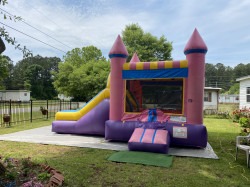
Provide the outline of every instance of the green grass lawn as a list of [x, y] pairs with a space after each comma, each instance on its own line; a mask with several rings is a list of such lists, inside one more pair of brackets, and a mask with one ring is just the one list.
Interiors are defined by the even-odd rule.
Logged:
[[[12, 157], [21, 158], [30, 156], [34, 161], [46, 163], [62, 172], [65, 177], [65, 186], [75, 187], [88, 186], [150, 186], [179, 186], [183, 187], [210, 186], [234, 187], [239, 186], [250, 186], [250, 170], [246, 166], [246, 158], [244, 152], [240, 152], [239, 159], [236, 163], [234, 159], [235, 149], [235, 138], [240, 131], [238, 125], [233, 123], [229, 120], [223, 119], [219, 119], [205, 118], [203, 123], [207, 126], [209, 141], [219, 158], [219, 160], [199, 158], [183, 157], [174, 157], [173, 166], [170, 168], [165, 168], [124, 163], [116, 163], [106, 160], [115, 151], [84, 148], [68, 147], [64, 146], [44, 145], [2, 141], [0, 144], [0, 154], [6, 157]], [[6, 129], [1, 128], [0, 133], [9, 133]], [[17, 128], [16, 131], [21, 130]]]
[[228, 103], [230, 104], [224, 103], [219, 103], [218, 107], [218, 111], [221, 112], [227, 112], [231, 113], [233, 111], [237, 109], [239, 109], [239, 104], [237, 103]]
[[[46, 126], [51, 125], [51, 124], [54, 119], [55, 118], [48, 119], [48, 121], [45, 117], [44, 119], [37, 121], [34, 120], [32, 123], [28, 121], [16, 123], [11, 123], [11, 126], [9, 127], [5, 127], [5, 125], [0, 126], [0, 135], [3, 134], [7, 134], [20, 131], [36, 128]], [[3, 143], [2, 141], [0, 144]]]

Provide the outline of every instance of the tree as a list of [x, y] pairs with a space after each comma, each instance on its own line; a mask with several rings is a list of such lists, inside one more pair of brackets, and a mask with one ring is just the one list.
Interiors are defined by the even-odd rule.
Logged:
[[250, 63], [246, 64], [241, 64], [243, 63], [238, 64], [237, 66], [233, 68], [229, 66], [225, 66], [221, 63], [217, 63], [216, 65], [206, 63], [205, 75], [206, 79], [205, 85], [207, 86], [218, 87], [222, 88], [221, 93], [236, 94], [238, 93], [239, 89], [239, 85], [236, 81], [236, 79], [241, 77], [250, 75]]
[[44, 86], [43, 85], [43, 75], [44, 69], [41, 65], [33, 64], [34, 65], [30, 65], [25, 72], [25, 77], [24, 75], [25, 80], [24, 82], [26, 85], [27, 81], [31, 86], [31, 93], [33, 98], [41, 99], [45, 98], [46, 92], [47, 91], [43, 90]]
[[225, 91], [223, 90], [227, 91], [230, 87], [235, 82], [233, 76], [233, 68], [232, 68], [228, 66], [224, 66], [224, 64], [220, 63], [218, 63], [215, 65], [207, 63], [206, 62], [205, 77], [206, 81], [205, 82], [205, 86], [210, 87], [218, 87], [223, 88], [221, 92]]
[[232, 85], [227, 93], [228, 94], [239, 94], [239, 91], [240, 87], [239, 83], [236, 83]]
[[237, 79], [238, 78], [249, 75], [250, 73], [250, 64], [246, 65], [245, 65], [241, 63], [237, 65], [234, 69], [234, 75]]
[[58, 63], [61, 61], [60, 58], [54, 57], [43, 57], [38, 55], [33, 57], [29, 57], [18, 62], [15, 66], [13, 71], [12, 80], [12, 85], [13, 83], [12, 89], [27, 89], [31, 91], [31, 95], [33, 98], [40, 99], [53, 99], [57, 94], [57, 93], [52, 83], [54, 81], [53, 78], [52, 72], [57, 72], [58, 70]]
[[110, 66], [108, 62], [102, 55], [101, 51], [97, 48], [93, 46], [86, 47], [81, 48], [83, 49], [78, 48], [71, 50], [73, 51], [68, 52], [64, 59], [64, 62], [59, 63], [59, 72], [54, 74], [55, 78], [54, 85], [57, 91], [67, 96], [72, 96], [76, 100], [80, 100], [87, 101], [89, 100], [105, 87], [108, 75], [110, 71]]
[[216, 69], [214, 65], [212, 64], [206, 63], [205, 66], [205, 86], [206, 86], [208, 87], [213, 85], [214, 84], [214, 80], [216, 76]]
[[162, 35], [159, 39], [151, 34], [143, 31], [143, 29], [137, 24], [130, 24], [132, 25], [127, 25], [122, 33], [122, 38], [124, 43], [127, 48], [129, 55], [128, 60], [129, 62], [134, 52], [137, 52], [139, 57], [141, 61], [146, 61], [167, 60], [171, 60], [172, 44], [172, 43], [167, 41], [167, 39], [163, 36]]
[[9, 61], [8, 63], [8, 58], [5, 56], [0, 55], [0, 89], [5, 89], [5, 87], [3, 81], [6, 77], [8, 77], [9, 72], [8, 69]]
[[94, 46], [89, 46], [85, 47], [81, 48], [83, 49], [77, 48], [76, 48], [68, 52], [64, 58], [65, 63], [66, 62], [70, 62], [73, 65], [77, 67], [79, 67], [84, 63], [92, 60], [95, 61], [101, 60], [105, 60], [105, 59], [102, 55], [102, 53], [100, 49], [98, 49]]
[[12, 90], [13, 88], [13, 74], [14, 68], [13, 61], [7, 56], [3, 56], [7, 61], [7, 65], [6, 67], [8, 74], [7, 76], [3, 78], [3, 84], [5, 89], [8, 90]]

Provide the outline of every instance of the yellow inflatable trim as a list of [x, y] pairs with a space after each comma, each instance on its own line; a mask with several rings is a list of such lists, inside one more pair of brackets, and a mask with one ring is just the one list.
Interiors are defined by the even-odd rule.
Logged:
[[79, 120], [79, 119], [90, 111], [96, 106], [103, 100], [107, 98], [110, 98], [110, 89], [108, 88], [106, 88], [97, 95], [84, 106], [81, 110], [74, 112], [57, 112], [55, 118], [55, 120], [62, 120], [71, 121], [75, 121]]
[[128, 90], [126, 90], [126, 95], [133, 106], [133, 108], [137, 108], [137, 105], [135, 101], [132, 96]]

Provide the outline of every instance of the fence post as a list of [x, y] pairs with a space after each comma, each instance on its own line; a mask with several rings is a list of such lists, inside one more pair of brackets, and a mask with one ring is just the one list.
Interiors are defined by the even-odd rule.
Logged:
[[33, 102], [34, 101], [30, 100], [30, 121], [32, 124], [32, 114], [33, 108], [32, 110], [33, 106]]
[[3, 113], [4, 115], [3, 107], [4, 109], [3, 105], [3, 101], [1, 99], [0, 104], [0, 108], [2, 116], [1, 115], [1, 120], [0, 127], [2, 125], [3, 121]]
[[72, 109], [71, 104], [71, 99], [70, 102], [70, 111]]
[[13, 119], [11, 115], [12, 112], [11, 109], [12, 111], [11, 106], [11, 100], [10, 98], [9, 107], [9, 112], [10, 118], [9, 125], [10, 127], [11, 119], [12, 118]]
[[48, 106], [49, 108], [48, 99], [47, 101], [47, 120], [48, 118], [48, 112], [49, 114]]
[[59, 111], [63, 110], [62, 109], [62, 107], [61, 104], [62, 106], [61, 100], [60, 98], [59, 102], [60, 100], [59, 104], [60, 103], [59, 107]]

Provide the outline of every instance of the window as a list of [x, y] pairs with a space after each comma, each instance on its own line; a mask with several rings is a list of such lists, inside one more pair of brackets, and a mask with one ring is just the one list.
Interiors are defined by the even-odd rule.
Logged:
[[246, 90], [246, 101], [249, 102], [250, 102], [250, 87], [247, 87]]
[[212, 102], [211, 95], [213, 94], [210, 92], [206, 92], [205, 90], [204, 97], [204, 101], [207, 102]]
[[27, 96], [27, 93], [24, 93], [24, 96]]
[[159, 109], [166, 113], [182, 114], [183, 102], [183, 80], [181, 79], [155, 79], [151, 80], [127, 80], [126, 85], [127, 89], [126, 100], [126, 112], [141, 112], [146, 109], [150, 109], [154, 108]]

